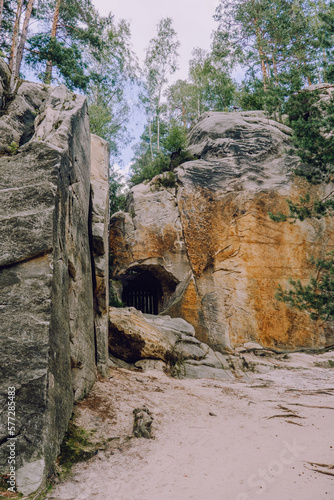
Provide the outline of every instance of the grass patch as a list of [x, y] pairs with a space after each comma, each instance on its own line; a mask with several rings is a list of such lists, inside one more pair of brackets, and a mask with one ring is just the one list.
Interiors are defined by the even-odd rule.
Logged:
[[66, 434], [60, 448], [60, 454], [57, 459], [57, 464], [61, 473], [68, 473], [73, 465], [77, 463], [89, 460], [93, 456], [95, 455], [100, 447], [100, 443], [93, 443], [92, 439], [94, 431], [88, 431], [78, 426], [71, 420]]
[[13, 140], [7, 149], [10, 155], [13, 156], [17, 154], [17, 151], [19, 147], [19, 144], [14, 141]]
[[155, 189], [157, 190], [163, 187], [164, 188], [172, 188], [176, 187], [176, 176], [174, 172], [168, 171], [170, 172], [165, 172], [160, 176], [155, 179], [152, 183], [153, 184]]

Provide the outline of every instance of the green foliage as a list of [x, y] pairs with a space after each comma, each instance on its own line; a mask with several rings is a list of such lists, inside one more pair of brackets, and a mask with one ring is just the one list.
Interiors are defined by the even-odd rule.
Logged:
[[[295, 170], [296, 175], [303, 177], [311, 184], [328, 183], [333, 181], [334, 163], [334, 98], [321, 99], [318, 92], [303, 91], [291, 97], [286, 104], [286, 110], [289, 117], [290, 125], [294, 130], [293, 139], [295, 150], [301, 160], [301, 166]], [[334, 318], [334, 252], [330, 252], [325, 259], [312, 259], [311, 263], [315, 266], [315, 274], [305, 286], [298, 280], [288, 280], [293, 289], [285, 290], [279, 286], [276, 298], [300, 310], [307, 310], [313, 320], [321, 319], [325, 321]], [[289, 220], [293, 222], [313, 218], [319, 219], [325, 216], [334, 216], [334, 200], [332, 193], [320, 200], [312, 200], [308, 192], [304, 197], [300, 197], [299, 203], [295, 203], [290, 200], [286, 200], [289, 208], [289, 215], [281, 214], [269, 214], [272, 219], [278, 222]]]
[[194, 49], [192, 53], [193, 58], [189, 62], [190, 67], [189, 72], [190, 79], [194, 86], [197, 98], [198, 116], [208, 110], [223, 111], [227, 111], [229, 106], [233, 103], [235, 92], [235, 85], [229, 74], [230, 66], [225, 53], [215, 44], [211, 53], [198, 48]]
[[95, 50], [91, 50], [89, 54], [89, 62], [91, 70], [91, 76], [86, 90], [88, 102], [91, 132], [105, 139], [109, 144], [112, 163], [119, 158], [122, 147], [128, 144], [130, 139], [127, 126], [130, 121], [131, 108], [128, 101], [130, 91], [137, 80], [137, 60], [131, 48], [131, 35], [128, 23], [123, 20], [117, 23], [113, 19], [109, 19], [101, 34], [103, 42], [102, 47], [96, 55]]
[[123, 302], [119, 300], [117, 293], [113, 285], [113, 280], [110, 279], [109, 284], [109, 306], [113, 307], [122, 308], [126, 306]]
[[183, 128], [190, 127], [198, 115], [198, 93], [196, 85], [185, 80], [181, 80], [179, 79], [167, 88], [166, 92], [167, 104], [167, 110], [168, 116], [178, 124], [182, 124]]
[[[79, 89], [85, 91], [89, 80], [87, 73], [87, 65], [82, 59], [82, 50], [78, 45], [73, 43], [71, 46], [66, 46], [66, 44], [50, 37], [48, 34], [36, 34], [30, 41], [30, 51], [26, 57], [26, 61], [30, 66], [43, 68], [46, 61], [52, 61], [54, 65], [58, 70], [59, 74], [63, 77], [65, 85], [71, 90]], [[40, 79], [44, 79], [44, 74], [39, 74]]]
[[132, 175], [131, 176], [130, 181], [132, 185], [136, 185], [149, 180], [167, 170], [168, 170], [170, 161], [168, 156], [165, 155], [161, 152], [156, 154], [153, 160], [148, 159], [147, 163], [137, 162], [134, 163], [131, 168]]
[[227, 54], [232, 66], [238, 63], [247, 68], [247, 76], [239, 96], [240, 105], [244, 109], [251, 109], [260, 108], [272, 113], [281, 114], [284, 103], [288, 96], [301, 89], [307, 84], [316, 83], [324, 74], [324, 60], [319, 27], [322, 0], [307, 0], [290, 2], [290, 0], [258, 0], [254, 1], [232, 0], [221, 0], [216, 10], [215, 19], [218, 23], [218, 27], [214, 34], [214, 43], [223, 54]]
[[3, 8], [1, 24], [0, 35], [0, 48], [1, 48], [0, 52], [2, 57], [9, 57], [9, 55], [13, 33], [14, 22], [15, 18], [15, 10], [14, 12], [15, 5], [12, 1], [8, 0], [4, 0], [3, 4]]
[[111, 215], [119, 211], [125, 210], [126, 205], [127, 191], [125, 184], [124, 179], [122, 175], [111, 168], [109, 172], [109, 185], [110, 207], [110, 215]]
[[321, 48], [323, 57], [322, 61], [323, 67], [323, 75], [324, 81], [332, 83], [334, 82], [334, 62], [333, 58], [334, 36], [334, 4], [331, 0], [328, 4], [323, 3], [318, 13], [319, 20], [317, 25]]
[[169, 154], [182, 150], [185, 150], [186, 145], [187, 141], [186, 132], [185, 128], [174, 123], [172, 123], [167, 135], [162, 141], [162, 145], [165, 151]]
[[154, 184], [156, 189], [159, 189], [160, 187], [169, 188], [174, 188], [176, 185], [176, 177], [174, 173], [169, 171], [165, 172], [155, 180]]
[[145, 181], [149, 181], [154, 177], [164, 172], [172, 170], [182, 163], [193, 159], [186, 148], [186, 133], [183, 127], [173, 122], [168, 131], [164, 136], [162, 140], [161, 149], [153, 152], [153, 160], [151, 156], [149, 144], [145, 132], [142, 136], [142, 141], [137, 149], [136, 154], [131, 167], [131, 176], [130, 181], [133, 186]]
[[243, 110], [263, 110], [265, 106], [265, 94], [262, 80], [261, 80], [253, 74], [243, 81], [238, 90], [236, 98], [236, 101], [239, 107]]
[[315, 320], [321, 319], [326, 321], [334, 318], [334, 251], [328, 253], [326, 259], [311, 260], [311, 263], [315, 265], [316, 271], [316, 275], [310, 279], [309, 284], [303, 285], [300, 280], [296, 281], [291, 279], [288, 281], [293, 288], [292, 290], [284, 290], [280, 285], [276, 297], [277, 299], [286, 303], [300, 310], [305, 310], [309, 312], [312, 319]]
[[[306, 179], [311, 185], [333, 182], [334, 176], [334, 98], [320, 99], [319, 92], [306, 90], [291, 96], [285, 105], [285, 110], [288, 115], [289, 123], [293, 130], [292, 140], [294, 147], [290, 152], [298, 155], [302, 164], [294, 170], [295, 174]], [[299, 203], [295, 203], [290, 200], [286, 200], [289, 208], [289, 215], [279, 214], [270, 214], [271, 219], [278, 222], [288, 220], [293, 221], [311, 218], [319, 218], [334, 214], [334, 199], [331, 194], [321, 199], [311, 200], [309, 193], [299, 199]]]
[[28, 39], [28, 48], [26, 62], [36, 72], [38, 77], [47, 83], [51, 83], [45, 69], [47, 62], [52, 63], [53, 68], [57, 69], [57, 76], [72, 90], [77, 89], [85, 91], [91, 76], [86, 51], [95, 50], [96, 57], [102, 48], [102, 33], [106, 25], [110, 22], [108, 17], [104, 18], [100, 17], [89, 0], [80, 1], [76, 0], [61, 0], [56, 36], [51, 36], [51, 27], [53, 20], [55, 8], [55, 2], [40, 2], [39, 9], [34, 12], [37, 22], [37, 28]]
[[143, 73], [144, 77], [144, 92], [141, 97], [143, 105], [144, 104], [148, 122], [151, 156], [153, 162], [153, 140], [151, 132], [151, 128], [155, 123], [157, 132], [156, 137], [156, 148], [159, 153], [160, 149], [160, 143], [161, 135], [160, 131], [161, 117], [164, 107], [162, 103], [162, 97], [165, 86], [168, 82], [168, 76], [174, 73], [177, 69], [178, 49], [180, 45], [176, 38], [176, 33], [173, 27], [171, 18], [165, 18], [160, 20], [157, 26], [157, 36], [150, 40], [146, 53], [144, 69]]
[[306, 90], [291, 97], [284, 108], [289, 117], [290, 125], [294, 130], [293, 143], [302, 162], [302, 166], [296, 170], [296, 174], [306, 178], [309, 183], [316, 184], [323, 182], [330, 182], [333, 180], [334, 166], [334, 137], [333, 133], [334, 127], [334, 98], [320, 99], [319, 92], [310, 92]]
[[60, 447], [60, 454], [57, 460], [57, 462], [62, 472], [69, 472], [73, 464], [84, 461], [86, 461], [97, 453], [97, 444], [92, 443], [91, 439], [93, 434], [92, 432], [88, 432], [78, 426], [71, 420], [69, 424], [68, 430]]
[[9, 153], [13, 156], [16, 155], [19, 147], [19, 144], [14, 141], [12, 141], [8, 148], [7, 147]]

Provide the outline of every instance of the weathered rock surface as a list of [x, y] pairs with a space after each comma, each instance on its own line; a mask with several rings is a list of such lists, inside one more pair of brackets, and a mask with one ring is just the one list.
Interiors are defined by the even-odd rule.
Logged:
[[8, 92], [9, 88], [10, 80], [10, 72], [8, 66], [3, 59], [0, 59], [0, 109], [1, 111], [4, 107], [5, 109], [6, 101], [6, 96]]
[[106, 376], [108, 369], [108, 318], [109, 296], [109, 240], [108, 236], [109, 222], [109, 148], [107, 142], [95, 135], [91, 135], [91, 184], [92, 206], [91, 214], [92, 236], [92, 253], [94, 261], [93, 272], [94, 300], [94, 315], [96, 342], [96, 349], [97, 367], [102, 376]]
[[[33, 492], [42, 484], [52, 462], [56, 457], [73, 410], [73, 401], [86, 395], [96, 378], [96, 357], [94, 324], [93, 288], [90, 228], [90, 134], [86, 102], [82, 96], [75, 96], [64, 87], [48, 88], [24, 82], [19, 88], [16, 98], [10, 102], [0, 119], [0, 208], [1, 229], [0, 252], [0, 302], [1, 320], [0, 399], [3, 410], [7, 405], [7, 388], [14, 386], [16, 390], [16, 473], [18, 489], [26, 494]], [[7, 414], [4, 410], [0, 415], [0, 473], [8, 473]], [[12, 139], [19, 147], [15, 155], [9, 154], [7, 147]], [[105, 327], [105, 345], [108, 332]], [[99, 335], [102, 343], [102, 329]]]
[[[298, 222], [294, 224], [272, 222], [268, 212], [286, 211], [286, 197], [296, 200], [310, 188], [304, 181], [293, 176], [292, 171], [298, 162], [297, 157], [288, 154], [291, 132], [289, 128], [264, 116], [263, 112], [205, 113], [189, 134], [189, 149], [197, 159], [182, 165], [177, 169], [177, 185], [173, 188], [158, 188], [155, 181], [133, 187], [130, 198], [128, 213], [117, 213], [111, 219], [110, 244], [114, 264], [112, 277], [118, 284], [120, 297], [130, 269], [139, 275], [146, 270], [160, 280], [163, 291], [158, 313], [183, 318], [194, 326], [197, 338], [222, 352], [229, 352], [246, 342], [255, 342], [265, 347], [290, 350], [301, 348], [320, 348], [334, 343], [333, 328], [311, 322], [307, 313], [294, 310], [274, 299], [278, 284], [286, 285], [289, 277], [307, 282], [312, 271], [308, 258], [322, 256], [334, 246], [333, 222], [328, 219]], [[323, 196], [331, 192], [332, 186], [319, 186], [311, 188], [311, 196]]]
[[194, 327], [181, 318], [172, 318], [168, 316], [158, 316], [143, 314], [134, 308], [117, 308], [109, 307], [109, 341], [110, 365], [131, 370], [137, 369], [166, 371], [179, 378], [215, 378], [223, 380], [234, 378], [229, 369], [229, 360], [218, 352], [214, 352], [209, 346], [201, 342], [194, 337]]
[[171, 351], [178, 338], [174, 332], [165, 333], [153, 325], [148, 323], [142, 313], [133, 308], [117, 308], [109, 307], [109, 350], [111, 354], [129, 363], [133, 363], [143, 358], [158, 359], [165, 361], [167, 353]]

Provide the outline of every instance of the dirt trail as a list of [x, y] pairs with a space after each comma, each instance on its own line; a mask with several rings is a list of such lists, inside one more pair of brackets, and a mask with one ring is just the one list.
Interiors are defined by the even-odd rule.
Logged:
[[[77, 409], [78, 423], [88, 429], [97, 428], [97, 437], [114, 437], [108, 450], [101, 451], [89, 462], [75, 465], [71, 478], [56, 486], [47, 498], [66, 500], [244, 500], [334, 500], [334, 469], [327, 468], [334, 463], [334, 370], [330, 368], [309, 367], [314, 365], [312, 356], [298, 355], [292, 365], [284, 369], [274, 369], [265, 374], [248, 374], [244, 380], [229, 382], [203, 379], [199, 380], [179, 380], [171, 378], [160, 372], [133, 372], [122, 369], [110, 369], [110, 379], [98, 381], [88, 399], [81, 403]], [[145, 404], [154, 415], [153, 427], [155, 440], [131, 438], [133, 421], [132, 409]]]

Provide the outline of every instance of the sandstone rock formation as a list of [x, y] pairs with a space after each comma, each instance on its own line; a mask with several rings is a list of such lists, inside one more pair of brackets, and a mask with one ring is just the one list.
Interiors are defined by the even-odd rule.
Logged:
[[96, 352], [97, 366], [101, 375], [106, 376], [108, 367], [107, 361], [108, 357], [108, 326], [109, 288], [109, 239], [108, 234], [109, 222], [109, 150], [107, 142], [95, 135], [91, 135], [91, 183], [92, 205], [91, 215], [92, 237], [92, 253], [94, 261], [93, 272], [94, 304], [95, 331], [96, 339]]
[[[108, 218], [108, 184], [105, 172], [109, 165], [104, 165], [106, 146], [97, 144], [97, 138], [93, 139], [96, 155], [93, 184], [93, 211], [90, 206], [90, 170], [91, 160], [89, 123], [85, 99], [70, 92], [63, 86], [52, 88], [23, 81], [15, 98], [8, 103], [6, 93], [1, 96], [2, 109], [0, 117], [0, 211], [1, 225], [0, 256], [1, 348], [0, 367], [0, 396], [2, 408], [6, 408], [8, 386], [16, 387], [16, 476], [18, 489], [26, 494], [33, 492], [42, 484], [52, 462], [56, 457], [73, 410], [73, 401], [86, 395], [96, 378], [96, 358], [101, 371], [107, 363], [107, 332], [105, 316], [105, 302], [107, 295], [103, 288], [108, 277], [104, 267], [109, 260], [106, 244], [96, 251], [98, 233], [106, 241]], [[0, 415], [0, 473], [8, 473], [7, 414], [4, 410]], [[95, 302], [96, 337], [94, 326], [93, 275], [97, 292]], [[0, 65], [2, 83], [6, 81], [7, 73]], [[92, 256], [94, 246], [95, 268], [92, 273]]]
[[[312, 268], [308, 258], [322, 256], [334, 246], [333, 222], [328, 219], [293, 223], [274, 223], [269, 217], [268, 212], [286, 211], [286, 197], [296, 200], [309, 188], [304, 181], [293, 176], [292, 170], [298, 163], [297, 157], [289, 154], [291, 129], [265, 117], [264, 112], [252, 112], [232, 113], [213, 112], [204, 114], [189, 134], [189, 149], [196, 159], [183, 164], [176, 170], [177, 180], [175, 188], [164, 188], [154, 179], [149, 183], [136, 186], [132, 189], [127, 213], [119, 212], [112, 217], [110, 232], [110, 250], [113, 257], [113, 286], [126, 303], [145, 311], [147, 294], [155, 299], [159, 313], [183, 318], [195, 327], [197, 338], [222, 352], [230, 351], [246, 342], [256, 342], [266, 347], [281, 350], [292, 350], [300, 348], [318, 348], [334, 343], [333, 328], [312, 322], [307, 313], [294, 310], [273, 298], [278, 284], [286, 285], [289, 277], [308, 281]], [[311, 196], [322, 196], [331, 191], [331, 185], [311, 188]]]
[[[114, 361], [110, 364], [131, 369], [137, 368], [144, 369], [162, 369], [179, 378], [212, 378], [226, 380], [234, 378], [229, 370], [230, 362], [229, 358], [218, 352], [214, 352], [209, 346], [195, 338], [195, 331], [194, 327], [181, 318], [172, 318], [166, 315], [160, 316], [145, 314], [133, 308], [117, 308], [109, 307], [109, 350]], [[156, 360], [163, 362], [162, 366]], [[125, 366], [121, 361], [126, 361]]]

